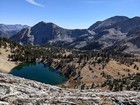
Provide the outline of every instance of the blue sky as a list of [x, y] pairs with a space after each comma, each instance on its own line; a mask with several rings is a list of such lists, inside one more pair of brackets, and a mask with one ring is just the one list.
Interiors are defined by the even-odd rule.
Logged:
[[0, 23], [11, 24], [26, 24], [31, 26], [41, 21], [50, 22], [52, 22], [62, 27], [67, 28], [73, 29], [74, 28], [87, 28], [95, 22], [99, 20], [103, 20], [110, 17], [117, 15], [121, 15], [130, 17], [139, 16], [140, 16], [140, 0], [1, 0], [0, 3]]

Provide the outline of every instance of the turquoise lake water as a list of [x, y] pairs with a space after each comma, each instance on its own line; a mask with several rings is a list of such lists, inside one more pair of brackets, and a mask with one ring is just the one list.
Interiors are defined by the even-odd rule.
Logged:
[[12, 69], [12, 72], [11, 70], [10, 74], [14, 74], [13, 75], [29, 79], [37, 81], [48, 84], [55, 85], [59, 85], [65, 83], [67, 81], [67, 77], [66, 79], [65, 76], [60, 73], [59, 71], [47, 66], [47, 65], [40, 62], [37, 62], [33, 63], [28, 63], [20, 65]]

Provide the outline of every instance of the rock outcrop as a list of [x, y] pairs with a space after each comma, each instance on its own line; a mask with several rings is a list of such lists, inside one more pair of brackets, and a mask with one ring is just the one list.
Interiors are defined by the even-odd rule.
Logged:
[[49, 85], [40, 83], [35, 81], [29, 80], [23, 78], [15, 77], [9, 74], [6, 74], [0, 73], [0, 104], [5, 105], [36, 105], [38, 104], [45, 105], [43, 104], [47, 105], [51, 104], [56, 105], [64, 105], [62, 104], [71, 105], [115, 105], [139, 105], [140, 103], [140, 92], [132, 91], [128, 91], [114, 92], [99, 90], [90, 89], [86, 90], [70, 89], [65, 89], [54, 86]]

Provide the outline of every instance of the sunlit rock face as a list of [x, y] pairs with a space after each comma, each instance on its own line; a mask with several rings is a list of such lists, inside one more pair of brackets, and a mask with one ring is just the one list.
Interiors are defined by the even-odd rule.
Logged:
[[54, 86], [49, 85], [40, 83], [38, 82], [25, 79], [17, 77], [12, 76], [12, 75], [0, 73], [0, 104], [6, 105], [10, 105], [15, 104], [15, 105], [20, 104], [30, 105], [39, 104], [50, 104], [59, 105], [57, 104], [78, 105], [80, 104], [85, 105], [85, 104], [92, 105], [105, 105], [120, 104], [129, 105], [127, 104], [139, 105], [140, 103], [140, 92], [130, 91], [114, 92], [99, 90], [88, 89], [88, 90], [69, 89], [65, 89]]

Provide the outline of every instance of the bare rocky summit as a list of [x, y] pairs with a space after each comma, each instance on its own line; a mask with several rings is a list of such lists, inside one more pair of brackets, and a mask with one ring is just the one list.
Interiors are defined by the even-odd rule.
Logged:
[[22, 78], [17, 77], [7, 74], [0, 73], [0, 104], [5, 105], [47, 105], [51, 104], [56, 105], [139, 105], [140, 103], [140, 92], [132, 91], [128, 91], [114, 92], [99, 90], [90, 89], [86, 90], [70, 89], [59, 88], [59, 87], [49, 85], [40, 83], [35, 81], [29, 80]]

